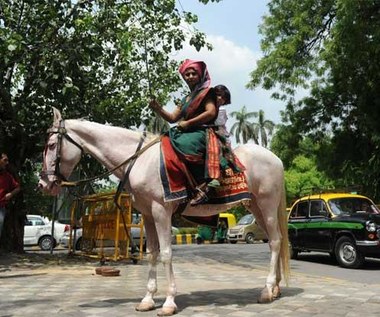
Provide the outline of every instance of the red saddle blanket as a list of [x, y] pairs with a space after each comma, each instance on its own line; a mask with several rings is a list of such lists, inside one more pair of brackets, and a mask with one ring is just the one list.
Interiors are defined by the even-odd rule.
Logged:
[[[164, 192], [164, 199], [166, 202], [178, 200], [185, 200], [191, 198], [192, 194], [188, 181], [189, 177], [187, 175], [189, 172], [187, 167], [180, 159], [171, 145], [170, 140], [168, 136], [164, 136], [161, 141], [160, 162], [160, 171], [161, 181]], [[209, 199], [205, 204], [224, 204], [235, 203], [245, 200], [250, 200], [252, 196], [249, 191], [246, 179], [244, 172], [234, 174], [232, 170], [230, 169], [223, 173], [223, 177], [220, 182], [221, 186], [215, 189]]]

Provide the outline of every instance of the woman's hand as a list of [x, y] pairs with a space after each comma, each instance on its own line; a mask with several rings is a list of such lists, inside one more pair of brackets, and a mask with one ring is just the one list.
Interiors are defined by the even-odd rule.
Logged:
[[178, 129], [182, 131], [187, 131], [185, 130], [189, 129], [190, 125], [188, 121], [180, 121], [177, 126]]
[[161, 107], [159, 103], [158, 103], [156, 99], [152, 99], [149, 104], [149, 106], [152, 110], [156, 111], [160, 109], [161, 109]]

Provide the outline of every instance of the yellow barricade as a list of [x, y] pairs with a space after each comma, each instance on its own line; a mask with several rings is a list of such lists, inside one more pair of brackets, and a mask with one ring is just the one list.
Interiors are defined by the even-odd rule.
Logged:
[[[115, 260], [131, 258], [135, 262], [143, 258], [143, 247], [144, 241], [143, 220], [141, 216], [137, 224], [133, 223], [132, 218], [132, 203], [130, 195], [126, 193], [122, 193], [118, 198], [118, 204], [122, 209], [118, 208], [114, 201], [115, 192], [85, 196], [80, 199], [75, 201], [71, 210], [71, 218], [72, 228], [74, 227], [79, 214], [81, 216], [82, 230], [82, 252], [87, 255], [91, 256], [95, 256], [102, 259], [110, 259]], [[131, 252], [130, 249], [132, 242], [131, 227], [139, 228], [140, 238], [138, 247], [139, 253]], [[69, 245], [72, 246], [72, 234], [71, 232]], [[110, 249], [114, 251], [110, 255]]]

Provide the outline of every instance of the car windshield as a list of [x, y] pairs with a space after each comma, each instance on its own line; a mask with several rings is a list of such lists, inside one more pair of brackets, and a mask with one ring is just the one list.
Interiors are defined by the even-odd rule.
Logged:
[[329, 200], [329, 205], [332, 212], [336, 215], [349, 215], [359, 213], [380, 213], [380, 210], [369, 200], [364, 198], [348, 197], [346, 198], [341, 198], [333, 199]]
[[238, 225], [246, 225], [252, 223], [253, 219], [253, 215], [252, 214], [248, 214], [244, 216], [238, 221]]

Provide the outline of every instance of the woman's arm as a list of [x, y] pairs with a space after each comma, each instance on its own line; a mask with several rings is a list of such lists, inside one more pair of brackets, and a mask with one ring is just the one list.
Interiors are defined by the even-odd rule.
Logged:
[[211, 98], [206, 101], [205, 107], [205, 111], [193, 118], [186, 121], [183, 121], [179, 122], [178, 127], [181, 129], [185, 130], [202, 125], [209, 122], [216, 117], [217, 113], [217, 109], [214, 101]]
[[161, 107], [161, 106], [156, 100], [152, 100], [149, 104], [149, 107], [162, 117], [164, 119], [170, 123], [173, 123], [178, 121], [181, 117], [181, 111], [180, 107], [177, 106], [173, 112], [171, 113], [170, 113]]

